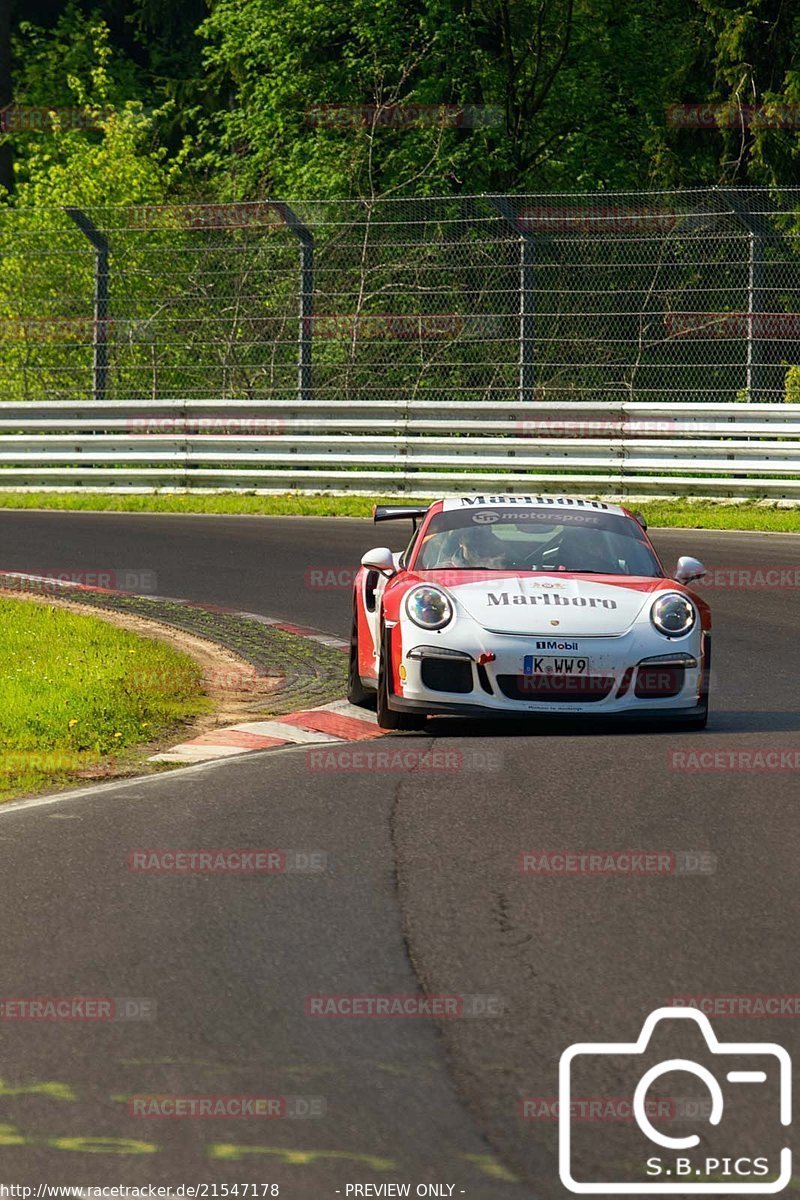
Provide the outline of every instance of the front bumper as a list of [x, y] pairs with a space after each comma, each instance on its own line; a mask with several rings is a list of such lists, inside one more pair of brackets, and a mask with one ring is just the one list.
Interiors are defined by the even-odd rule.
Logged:
[[[552, 653], [535, 648], [542, 635], [483, 634], [480, 645], [468, 648], [447, 645], [444, 638], [419, 637], [419, 630], [415, 631], [416, 642], [404, 644], [401, 662], [402, 693], [390, 696], [390, 707], [399, 711], [483, 717], [541, 715], [682, 719], [700, 716], [706, 709], [710, 660], [710, 635], [697, 629], [683, 639], [665, 639], [651, 630], [636, 627], [619, 636], [577, 639], [578, 650], [566, 652], [566, 657], [580, 656], [589, 659], [589, 679], [583, 683], [576, 677], [564, 680], [562, 696], [558, 697], [558, 680], [548, 681], [548, 694], [524, 694], [537, 683], [523, 673], [524, 657]], [[656, 665], [646, 666], [651, 659], [671, 659], [684, 665], [677, 673], [677, 690], [670, 696], [637, 695], [637, 685], [645, 670], [658, 671]], [[459, 689], [447, 691], [446, 674], [423, 667], [426, 659], [436, 659], [440, 654], [445, 662], [458, 663]], [[608, 688], [592, 686], [597, 681], [611, 680]], [[441, 675], [435, 687], [427, 686], [433, 676]], [[519, 686], [509, 686], [509, 681], [518, 680]], [[671, 669], [662, 662], [664, 672]]]

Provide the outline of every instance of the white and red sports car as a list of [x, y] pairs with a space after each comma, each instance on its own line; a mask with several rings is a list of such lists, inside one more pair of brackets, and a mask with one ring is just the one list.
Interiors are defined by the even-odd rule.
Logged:
[[706, 573], [696, 558], [680, 558], [673, 576], [666, 573], [648, 537], [642, 518], [614, 504], [566, 497], [479, 495], [437, 501], [428, 507], [380, 506], [374, 510], [375, 522], [407, 518], [414, 521], [414, 535], [401, 555], [382, 547], [366, 552], [355, 580], [348, 695], [353, 704], [368, 706], [376, 701], [379, 726], [390, 729], [419, 728], [430, 714], [489, 716], [564, 713], [678, 720], [686, 727], [703, 728], [708, 714], [711, 621], [708, 606], [686, 586]]

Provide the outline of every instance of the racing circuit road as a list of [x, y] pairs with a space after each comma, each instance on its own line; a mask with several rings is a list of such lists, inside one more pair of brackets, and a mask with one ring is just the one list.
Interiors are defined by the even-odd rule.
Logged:
[[[668, 754], [700, 748], [800, 750], [798, 597], [791, 587], [739, 586], [705, 592], [715, 610], [712, 718], [705, 734], [436, 722], [430, 736], [402, 735], [402, 744], [481, 752], [468, 770], [367, 772], [309, 770], [302, 746], [0, 810], [3, 995], [148, 997], [157, 1001], [157, 1019], [104, 1024], [0, 1022], [0, 1173], [6, 1182], [101, 1184], [279, 1182], [282, 1196], [309, 1200], [342, 1194], [348, 1183], [431, 1182], [479, 1200], [568, 1195], [558, 1180], [555, 1121], [520, 1119], [519, 1097], [555, 1097], [559, 1054], [572, 1042], [634, 1040], [647, 1013], [675, 995], [799, 994], [796, 943], [800, 912], [797, 772], [691, 771], [672, 768]], [[255, 611], [347, 635], [350, 590], [309, 588], [309, 569], [350, 567], [374, 544], [403, 545], [404, 529], [375, 530], [368, 521], [3, 512], [0, 516], [1, 566], [30, 572], [103, 569], [155, 571], [158, 593]], [[145, 876], [126, 870], [131, 848], [248, 847], [322, 848], [330, 867], [320, 876]], [[415, 993], [500, 996], [503, 1015], [459, 1020], [319, 1020], [304, 1015], [304, 996], [316, 993]], [[158, 1092], [187, 1095], [276, 1094], [325, 1097], [326, 1116], [304, 1120], [138, 1120], [128, 1117], [126, 1096]], [[615, 877], [530, 876], [517, 869], [521, 851], [694, 850], [716, 856], [714, 873]], [[753, 571], [800, 566], [800, 536], [657, 531], [653, 539], [668, 567], [681, 554], [697, 554], [710, 569]], [[799, 1050], [798, 1019], [721, 1019], [714, 1026], [723, 1039], [771, 1041]], [[741, 1123], [742, 1138], [768, 1137], [769, 1107], [751, 1105]], [[608, 1124], [602, 1132], [614, 1154], [622, 1126]]]

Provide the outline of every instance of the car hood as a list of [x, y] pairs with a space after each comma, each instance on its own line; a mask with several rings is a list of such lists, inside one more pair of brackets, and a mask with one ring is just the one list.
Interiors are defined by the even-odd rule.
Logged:
[[497, 572], [469, 572], [462, 583], [454, 570], [418, 572], [425, 582], [442, 584], [473, 619], [489, 631], [512, 634], [546, 634], [558, 629], [558, 636], [614, 636], [626, 632], [654, 592], [670, 586], [667, 580], [659, 578], [577, 575], [564, 573], [520, 575]]

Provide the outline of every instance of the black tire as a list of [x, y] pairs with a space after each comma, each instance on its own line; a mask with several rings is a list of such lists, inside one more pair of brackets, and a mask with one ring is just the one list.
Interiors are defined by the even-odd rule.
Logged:
[[377, 707], [378, 724], [380, 728], [390, 730], [415, 730], [424, 729], [426, 722], [426, 718], [424, 714], [398, 712], [389, 708], [390, 682], [390, 676], [389, 665], [390, 661], [389, 638], [388, 634], [384, 633], [381, 640], [381, 649], [378, 674]]
[[356, 706], [375, 710], [376, 700], [376, 691], [365, 688], [361, 680], [358, 667], [358, 632], [357, 613], [354, 607], [353, 619], [351, 631], [348, 674], [347, 695], [348, 702]]

